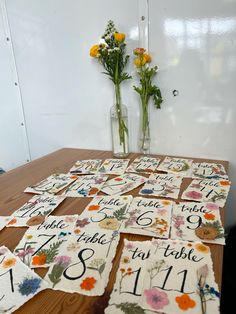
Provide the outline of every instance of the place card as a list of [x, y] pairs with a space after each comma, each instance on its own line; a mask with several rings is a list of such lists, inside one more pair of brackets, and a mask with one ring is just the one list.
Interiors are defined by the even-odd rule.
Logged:
[[210, 243], [221, 244], [225, 244], [224, 233], [224, 228], [223, 228], [220, 216], [219, 207], [214, 203], [207, 203], [185, 202], [180, 202], [179, 204], [175, 204], [173, 208], [172, 222], [171, 227], [171, 238], [192, 241], [201, 241]]
[[228, 180], [228, 176], [223, 165], [218, 163], [201, 162], [199, 163], [194, 162], [192, 165], [192, 178], [207, 179], [213, 179], [218, 180], [216, 179], [223, 180]]
[[70, 186], [69, 186], [63, 194], [67, 197], [94, 197], [100, 190], [106, 180], [107, 180], [108, 176], [100, 175], [82, 175]]
[[146, 271], [144, 275], [143, 287], [141, 301], [141, 306], [145, 309], [151, 310], [157, 313], [174, 314], [181, 314], [185, 312], [193, 314], [206, 313], [219, 313], [219, 298], [220, 294], [216, 283], [215, 282], [210, 251], [209, 247], [199, 242], [190, 243], [185, 241], [159, 240], [152, 240], [153, 248], [147, 263]]
[[146, 178], [142, 176], [130, 173], [127, 173], [109, 180], [105, 183], [101, 189], [101, 191], [109, 195], [120, 195], [128, 192], [134, 189], [145, 182], [146, 182]]
[[93, 174], [97, 172], [99, 167], [100, 167], [102, 160], [100, 159], [90, 159], [86, 160], [78, 160], [75, 164], [70, 170], [70, 173], [73, 174], [77, 175], [82, 174]]
[[86, 229], [74, 235], [61, 247], [60, 246], [59, 254], [54, 260], [54, 264], [51, 265], [45, 279], [50, 285], [53, 290], [60, 290], [73, 293], [76, 292], [84, 295], [93, 296], [103, 295], [106, 286], [108, 282], [109, 276], [112, 266], [112, 261], [115, 255], [117, 246], [119, 241], [119, 233], [116, 231], [106, 230]]
[[76, 223], [76, 228], [82, 229], [85, 227], [91, 227], [99, 229], [119, 230], [121, 224], [126, 218], [128, 208], [133, 198], [130, 194], [129, 196], [97, 196], [93, 198], [93, 199], [84, 210], [79, 217]]
[[36, 274], [25, 265], [21, 261], [20, 259], [12, 254], [9, 249], [2, 245], [0, 248], [0, 313], [11, 313], [17, 310], [21, 306], [41, 291], [48, 288], [48, 284], [43, 280]]
[[101, 166], [98, 171], [98, 173], [107, 174], [120, 175], [124, 173], [127, 167], [130, 160], [128, 159], [106, 159]]
[[146, 264], [150, 257], [150, 251], [152, 246], [150, 241], [146, 241], [140, 242], [136, 241], [134, 242], [124, 239], [124, 247], [122, 253], [118, 270], [117, 269], [116, 280], [110, 298], [108, 306], [105, 310], [105, 314], [122, 314], [126, 313], [135, 314], [147, 314], [152, 312], [146, 311], [142, 309], [139, 303], [146, 271]]
[[40, 194], [48, 193], [52, 194], [56, 194], [70, 184], [77, 179], [77, 176], [76, 176], [69, 174], [53, 174], [44, 180], [38, 183], [28, 187], [23, 191], [27, 193]]
[[168, 238], [169, 236], [171, 220], [171, 217], [173, 202], [168, 200], [164, 200], [151, 198], [135, 197], [132, 202], [128, 210], [127, 214], [127, 218], [123, 220], [120, 232], [126, 233], [139, 234], [155, 237], [164, 238]]
[[139, 192], [140, 195], [146, 195], [163, 197], [168, 198], [172, 198], [177, 199], [180, 191], [180, 187], [182, 182], [182, 176], [171, 174], [151, 174], [141, 190]]
[[231, 182], [227, 180], [214, 180], [204, 179], [200, 180], [198, 179], [194, 179], [183, 193], [181, 197], [181, 199], [187, 200], [191, 200], [201, 202], [211, 202], [216, 204], [220, 207], [224, 207], [229, 191], [231, 184]]
[[153, 173], [156, 169], [161, 159], [157, 158], [142, 156], [140, 156], [133, 161], [126, 170], [126, 172], [145, 173]]
[[65, 197], [60, 195], [57, 196], [49, 194], [45, 194], [41, 195], [36, 195], [33, 197], [26, 203], [14, 212], [11, 217], [11, 220], [8, 222], [7, 227], [15, 227], [30, 226], [39, 224], [43, 222], [47, 216], [51, 214], [57, 206], [59, 206], [65, 199]]
[[45, 267], [49, 267], [54, 260], [58, 254], [60, 246], [74, 233], [75, 225], [78, 215], [69, 215], [65, 216], [51, 216], [47, 218], [44, 222], [37, 226], [33, 226], [28, 229], [18, 244], [13, 253], [18, 256], [26, 265], [32, 268]]
[[0, 231], [3, 229], [12, 218], [11, 216], [0, 216]]
[[182, 158], [174, 157], [165, 157], [164, 161], [158, 166], [157, 170], [167, 172], [178, 174], [183, 176], [184, 177], [191, 177], [191, 167], [193, 160], [191, 159]]

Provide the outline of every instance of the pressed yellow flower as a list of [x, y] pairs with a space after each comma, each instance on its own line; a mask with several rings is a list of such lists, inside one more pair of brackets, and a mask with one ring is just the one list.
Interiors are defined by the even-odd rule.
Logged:
[[171, 203], [171, 202], [167, 200], [163, 200], [165, 201], [162, 201], [162, 204], [167, 206], [168, 205], [172, 204]]
[[97, 58], [99, 55], [99, 48], [100, 48], [98, 44], [94, 45], [93, 45], [90, 50], [90, 56], [93, 57]]
[[115, 31], [114, 36], [115, 41], [120, 42], [118, 43], [124, 42], [125, 38], [125, 34], [123, 33], [116, 32]]
[[121, 259], [121, 263], [124, 264], [130, 263], [130, 258], [127, 256], [123, 256]]
[[210, 249], [209, 248], [209, 247], [201, 243], [197, 243], [195, 246], [196, 250], [198, 250], [200, 252], [204, 253], [208, 253]]
[[5, 268], [9, 268], [15, 265], [16, 261], [16, 259], [14, 258], [10, 258], [5, 260], [4, 261], [2, 264], [3, 267]]
[[33, 238], [33, 236], [31, 235], [26, 235], [26, 239], [29, 240]]
[[100, 228], [111, 230], [116, 230], [118, 229], [120, 225], [119, 221], [115, 218], [107, 218], [103, 220], [98, 224]]

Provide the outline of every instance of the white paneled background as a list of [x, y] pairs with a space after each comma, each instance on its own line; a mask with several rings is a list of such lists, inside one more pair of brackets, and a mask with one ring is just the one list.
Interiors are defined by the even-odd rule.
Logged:
[[[34, 159], [63, 147], [75, 147], [97, 149], [111, 149], [109, 110], [114, 101], [114, 96], [111, 82], [101, 73], [103, 69], [97, 62], [89, 57], [89, 48], [97, 42], [103, 33], [108, 20], [112, 18], [120, 31], [126, 33], [127, 51], [131, 55], [133, 48], [140, 46], [148, 47], [153, 59], [153, 65], [158, 64], [160, 69], [156, 82], [161, 88], [164, 100], [161, 111], [151, 108], [152, 153], [221, 159], [228, 160], [230, 164], [230, 175], [233, 185], [227, 205], [226, 220], [228, 226], [236, 222], [236, 146], [234, 138], [236, 133], [236, 0], [177, 0], [39, 0], [0, 0], [2, 5], [0, 19], [0, 132], [1, 136], [0, 157], [0, 165], [7, 170], [25, 162], [30, 156]], [[122, 88], [122, 100], [129, 107], [130, 151], [137, 151], [138, 126], [139, 122], [139, 100], [132, 87], [136, 80], [134, 68], [131, 61], [127, 70], [134, 76], [134, 80], [125, 82]], [[3, 26], [3, 20], [8, 16], [11, 41], [6, 41], [7, 22]], [[19, 86], [14, 86], [17, 73], [19, 80]], [[174, 90], [178, 90], [178, 96], [173, 95]], [[14, 72], [14, 61], [18, 72]], [[25, 117], [25, 125], [20, 125]]]

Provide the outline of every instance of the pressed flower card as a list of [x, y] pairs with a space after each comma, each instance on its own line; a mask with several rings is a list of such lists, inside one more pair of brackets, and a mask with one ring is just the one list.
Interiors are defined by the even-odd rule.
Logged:
[[193, 160], [189, 159], [173, 157], [165, 157], [164, 161], [158, 166], [157, 170], [163, 171], [165, 172], [169, 172], [182, 175], [184, 177], [191, 177], [191, 167]]
[[119, 241], [119, 234], [117, 231], [103, 230], [99, 231], [95, 229], [85, 229], [70, 238], [60, 249], [59, 254], [54, 260], [54, 264], [50, 266], [49, 270], [45, 278], [49, 283], [52, 289], [65, 291], [68, 292], [77, 292], [84, 295], [95, 296], [102, 295], [108, 282], [109, 274], [112, 267], [112, 261], [115, 255], [117, 246]]
[[126, 172], [149, 173], [153, 173], [157, 167], [160, 161], [160, 159], [151, 157], [142, 156], [137, 158], [129, 165], [129, 166], [126, 170]]
[[144, 177], [136, 174], [128, 173], [127, 173], [109, 180], [105, 183], [101, 189], [101, 191], [109, 195], [120, 195], [128, 192], [134, 189], [148, 180]]
[[126, 218], [126, 214], [129, 206], [132, 200], [132, 196], [96, 196], [88, 205], [79, 217], [76, 223], [76, 228], [92, 227], [100, 229], [119, 230], [121, 224]]
[[0, 216], [0, 231], [4, 228], [11, 219], [13, 217], [9, 216]]
[[105, 310], [105, 314], [122, 314], [126, 313], [135, 314], [145, 314], [152, 313], [149, 311], [144, 311], [139, 304], [143, 285], [144, 277], [146, 270], [146, 264], [150, 257], [151, 241], [136, 242], [129, 241], [125, 239], [124, 242], [124, 246], [118, 270], [117, 269], [116, 281], [114, 285], [113, 290], [111, 294], [108, 306]]
[[77, 176], [69, 174], [53, 174], [44, 180], [38, 183], [28, 187], [24, 190], [24, 192], [36, 194], [41, 194], [45, 193], [56, 194], [70, 184], [75, 180], [77, 179]]
[[173, 202], [168, 200], [155, 199], [151, 198], [135, 197], [132, 202], [128, 210], [127, 215], [128, 216], [122, 223], [120, 231], [126, 233], [138, 234], [162, 238], [169, 238], [170, 227], [172, 208]]
[[30, 226], [39, 224], [44, 221], [46, 216], [50, 215], [55, 208], [62, 202], [64, 201], [65, 197], [61, 195], [57, 196], [49, 194], [44, 194], [42, 195], [36, 195], [33, 197], [26, 203], [12, 214], [12, 219], [8, 222], [7, 227], [15, 227]]
[[223, 165], [214, 163], [200, 162], [202, 163], [193, 163], [192, 166], [192, 178], [197, 178], [202, 179], [206, 178], [207, 179], [216, 179], [222, 180], [220, 179], [228, 180], [228, 176]]
[[77, 175], [82, 174], [92, 174], [96, 173], [100, 165], [102, 160], [98, 159], [91, 159], [87, 160], [81, 160], [77, 161], [75, 165], [70, 169], [70, 173], [73, 174]]
[[140, 195], [144, 195], [157, 196], [171, 198], [177, 199], [179, 194], [180, 188], [182, 181], [182, 176], [177, 175], [173, 174], [151, 174], [150, 176], [143, 187], [139, 192]]
[[75, 225], [78, 215], [70, 215], [66, 216], [50, 216], [43, 222], [37, 226], [31, 226], [26, 232], [18, 244], [13, 253], [18, 256], [26, 265], [32, 268], [44, 267], [48, 267], [54, 260], [58, 254], [59, 249], [62, 244], [73, 234]]
[[227, 180], [216, 180], [204, 179], [200, 180], [198, 179], [194, 179], [183, 193], [181, 197], [182, 199], [198, 201], [199, 202], [211, 202], [216, 204], [220, 207], [224, 207], [228, 194], [230, 188], [231, 182]]
[[100, 190], [106, 180], [107, 180], [108, 176], [100, 175], [82, 175], [69, 187], [66, 190], [63, 194], [67, 197], [94, 197]]
[[42, 290], [48, 288], [48, 284], [43, 280], [36, 274], [20, 261], [20, 259], [12, 254], [5, 246], [1, 246], [0, 249], [0, 313], [12, 313]]
[[223, 228], [220, 216], [219, 207], [214, 203], [206, 203], [186, 202], [182, 202], [174, 205], [173, 210], [171, 229], [171, 238], [192, 241], [198, 241], [202, 240], [204, 242], [221, 244], [225, 244], [224, 233], [224, 228]]
[[101, 166], [98, 171], [99, 173], [108, 174], [120, 175], [124, 173], [128, 165], [129, 161], [129, 159], [106, 159]]
[[155, 311], [158, 313], [173, 314], [191, 313], [192, 314], [215, 314], [219, 313], [219, 295], [217, 284], [215, 283], [209, 246], [208, 247], [200, 242], [195, 242], [191, 243], [186, 241], [158, 240], [152, 240], [153, 246], [149, 260], [148, 258], [143, 288], [141, 304], [143, 308]]

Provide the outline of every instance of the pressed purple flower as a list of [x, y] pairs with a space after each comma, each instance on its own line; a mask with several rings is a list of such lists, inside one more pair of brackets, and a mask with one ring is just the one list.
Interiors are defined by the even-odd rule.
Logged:
[[66, 267], [71, 263], [71, 258], [69, 256], [65, 256], [61, 255], [62, 256], [57, 256], [54, 260], [55, 263], [59, 265], [60, 265], [65, 268]]
[[76, 222], [76, 227], [78, 227], [82, 228], [89, 224], [90, 223], [88, 218], [85, 218], [80, 220], [79, 218]]
[[39, 278], [26, 278], [19, 284], [18, 289], [21, 295], [27, 296], [31, 294], [35, 294], [40, 287], [41, 281], [43, 281]]
[[161, 291], [156, 288], [150, 288], [152, 289], [148, 289], [144, 290], [144, 294], [146, 298], [146, 303], [153, 309], [157, 310], [161, 309], [167, 305], [169, 304], [168, 296], [166, 292]]
[[144, 189], [140, 191], [142, 192], [140, 193], [147, 194], [153, 194], [153, 190], [149, 189]]
[[30, 249], [22, 250], [22, 251], [17, 253], [17, 256], [21, 258], [33, 253], [34, 253], [34, 249], [32, 248], [28, 248]]

